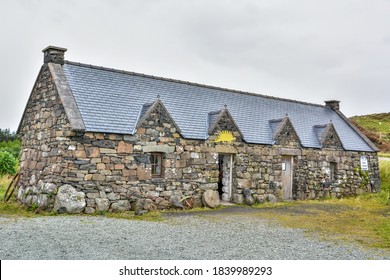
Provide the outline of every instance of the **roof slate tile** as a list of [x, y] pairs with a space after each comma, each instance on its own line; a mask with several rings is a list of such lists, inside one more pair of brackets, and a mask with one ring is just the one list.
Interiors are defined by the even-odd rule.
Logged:
[[333, 110], [325, 106], [231, 90], [167, 79], [87, 65], [66, 61], [63, 69], [85, 125], [87, 131], [110, 133], [132, 134], [137, 123], [140, 110], [144, 104], [153, 103], [158, 96], [179, 128], [183, 137], [194, 139], [207, 139], [207, 119], [209, 112], [221, 110], [226, 103], [230, 113], [241, 131], [246, 142], [262, 144], [273, 144], [269, 120], [284, 118], [287, 114], [299, 137], [303, 147], [320, 148], [318, 137], [313, 129], [314, 126], [326, 124], [331, 120], [346, 150], [367, 151], [373, 151], [366, 141], [345, 121]]

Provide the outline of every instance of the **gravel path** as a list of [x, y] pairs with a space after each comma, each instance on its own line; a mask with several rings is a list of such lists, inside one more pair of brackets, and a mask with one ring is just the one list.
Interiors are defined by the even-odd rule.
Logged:
[[116, 219], [94, 216], [56, 216], [33, 218], [20, 218], [16, 219], [0, 217], [0, 236], [1, 242], [0, 259], [93, 259], [194, 259], [298, 259], [302, 260], [315, 259], [390, 259], [390, 255], [377, 250], [367, 250], [356, 246], [322, 241], [306, 237], [303, 230], [285, 228], [266, 220], [242, 215], [213, 215], [172, 215], [166, 216], [164, 222], [156, 222]]

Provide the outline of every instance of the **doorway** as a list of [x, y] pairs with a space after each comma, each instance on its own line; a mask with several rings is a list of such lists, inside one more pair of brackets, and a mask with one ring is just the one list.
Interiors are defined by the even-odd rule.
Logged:
[[291, 156], [283, 156], [282, 159], [282, 178], [283, 198], [285, 200], [291, 200], [293, 197], [292, 193], [293, 177], [293, 157]]
[[232, 197], [232, 182], [233, 160], [233, 154], [219, 154], [218, 161], [219, 172], [218, 189], [219, 194], [222, 201], [230, 201]]

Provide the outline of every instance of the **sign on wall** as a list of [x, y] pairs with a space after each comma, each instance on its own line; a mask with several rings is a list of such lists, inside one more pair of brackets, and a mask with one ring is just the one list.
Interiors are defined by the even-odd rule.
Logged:
[[361, 170], [366, 170], [370, 169], [368, 167], [368, 160], [366, 156], [361, 156], [360, 160]]
[[235, 140], [237, 140], [236, 139], [231, 131], [223, 130], [217, 135], [217, 139], [213, 142], [225, 142], [229, 143]]

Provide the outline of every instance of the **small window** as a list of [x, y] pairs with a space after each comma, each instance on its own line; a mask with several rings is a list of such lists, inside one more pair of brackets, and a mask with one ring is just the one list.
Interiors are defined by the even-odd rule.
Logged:
[[336, 170], [337, 167], [337, 164], [334, 162], [330, 162], [330, 180], [335, 180], [337, 168]]
[[162, 175], [162, 154], [160, 153], [155, 153], [151, 154], [151, 175], [154, 177], [161, 177]]

